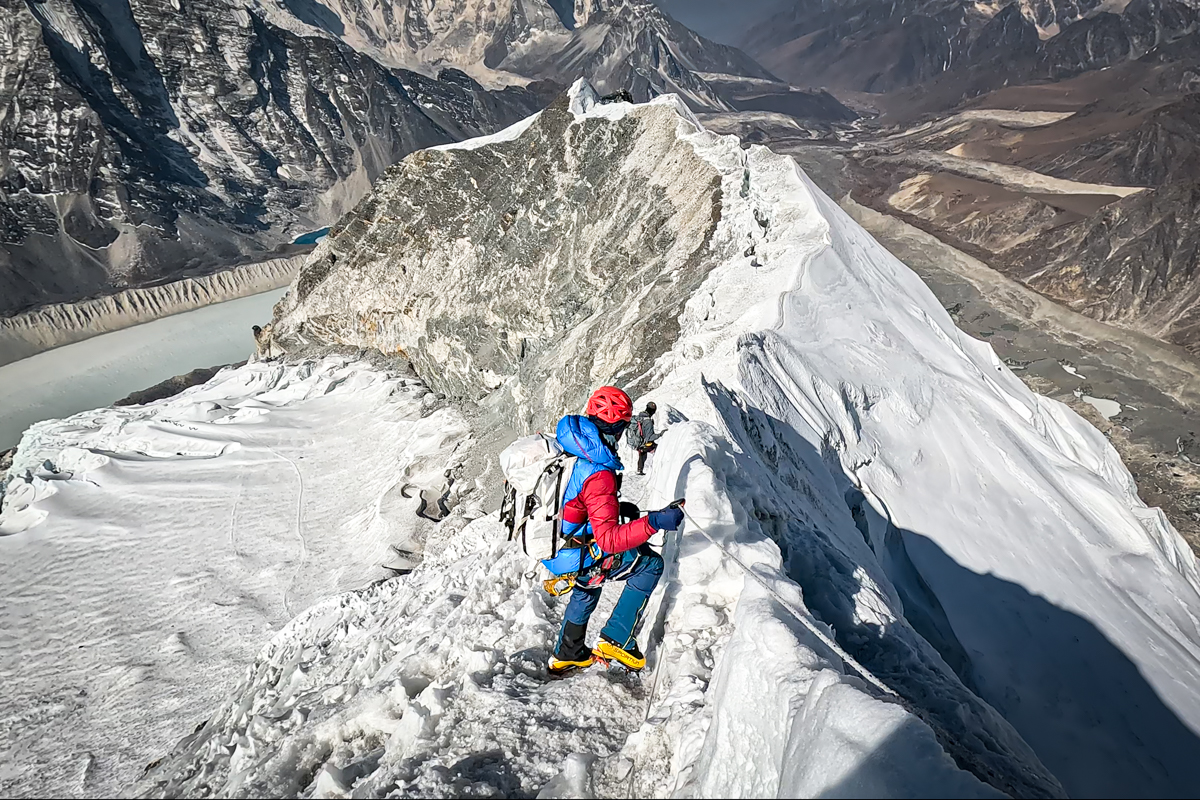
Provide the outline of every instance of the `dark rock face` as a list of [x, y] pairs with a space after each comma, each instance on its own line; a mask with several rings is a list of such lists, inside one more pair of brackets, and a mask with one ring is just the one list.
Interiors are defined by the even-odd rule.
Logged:
[[816, 3], [798, 3], [751, 30], [742, 47], [781, 77], [803, 85], [820, 85], [879, 93], [927, 80], [945, 71], [953, 53], [965, 50], [967, 43], [965, 36], [968, 17], [964, 4], [951, 0], [912, 0], [895, 3], [880, 3], [873, 0], [852, 0], [849, 4], [822, 0]]
[[1001, 67], [1014, 61], [1023, 63], [1036, 56], [1041, 45], [1036, 26], [1025, 17], [1018, 6], [1014, 4], [1006, 7], [984, 25], [967, 49], [967, 63], [975, 65], [995, 64]]
[[[740, 51], [704, 40], [644, 0], [520, 0], [499, 4], [481, 0], [384, 4], [363, 0], [0, 0], [0, 42], [5, 52], [0, 81], [0, 315], [202, 272], [259, 256], [302, 233], [328, 226], [353, 206], [383, 169], [414, 150], [497, 130], [535, 111], [580, 75], [588, 75], [605, 91], [629, 90], [636, 99], [677, 91], [695, 108], [730, 109], [731, 105], [704, 76], [716, 72], [767, 80], [771, 75]], [[526, 89], [487, 90], [456, 67], [477, 71], [501, 70], [535, 80]], [[435, 78], [402, 67], [415, 66]]]
[[[1156, 189], [1122, 199], [1084, 221], [1047, 232], [1016, 249], [1007, 260], [1010, 270], [1038, 291], [1090, 316], [1112, 321], [1200, 353], [1200, 212], [1200, 183], [1193, 179], [1172, 181]], [[1180, 171], [1200, 175], [1200, 159], [1194, 159]]]
[[[1200, 353], [1200, 94], [1193, 93], [1136, 115], [1135, 124], [1125, 123], [1122, 129], [1031, 160], [1027, 165], [1047, 174], [1090, 182], [1149, 187], [1146, 191], [1122, 199], [1077, 222], [1042, 233], [1008, 255], [1001, 263], [1007, 270], [1041, 292], [1091, 316], [1111, 321]], [[1078, 115], [1082, 126], [1094, 117], [1097, 129], [1102, 129], [1104, 114], [1086, 109]]]
[[245, 361], [234, 364], [195, 369], [185, 374], [175, 376], [146, 389], [134, 392], [122, 399], [116, 401], [113, 405], [118, 406], [142, 405], [175, 396], [187, 389], [207, 382], [219, 372], [227, 366], [236, 368], [245, 364]]
[[1200, 9], [1182, 0], [1132, 0], [1122, 14], [1101, 13], [1079, 21], [1045, 44], [1037, 69], [1037, 75], [1054, 79], [1070, 76], [1088, 70], [1106, 67], [1128, 59], [1141, 58], [1162, 45], [1184, 37], [1194, 37], [1200, 29]]
[[1196, 34], [1200, 20], [1200, 9], [1186, 0], [1132, 0], [1120, 14], [1104, 12], [1103, 0], [996, 0], [976, 3], [959, 0], [902, 0], [892, 3], [863, 0], [800, 3], [751, 29], [742, 47], [784, 79], [857, 91], [884, 92], [921, 85], [934, 80], [962, 83], [962, 95], [972, 95], [1012, 83], [1062, 78], [1144, 56], [1164, 44]]
[[[437, 80], [386, 66], [329, 36], [304, 36], [272, 22], [258, 7], [222, 0], [29, 0], [0, 0], [0, 38], [8, 49], [0, 73], [0, 225], [0, 315], [53, 301], [65, 301], [204, 270], [267, 250], [299, 233], [325, 226], [352, 206], [384, 168], [416, 149], [494, 130], [530, 113], [539, 103], [532, 93], [515, 89], [491, 94], [461, 73], [445, 73]], [[329, 27], [317, 4], [294, 0], [302, 14]]]
[[[1059, 153], [1052, 153], [1027, 163], [1030, 167], [1052, 175], [1085, 181], [1136, 186], [1158, 187], [1171, 182], [1194, 182], [1199, 174], [1195, 169], [1200, 162], [1200, 93], [1194, 93], [1141, 114], [1137, 124], [1090, 140]], [[1090, 116], [1090, 109], [1079, 113], [1081, 117]]]
[[503, 407], [508, 419], [544, 419], [581, 401], [586, 387], [598, 381], [634, 382], [675, 341], [681, 306], [724, 255], [711, 239], [721, 215], [721, 177], [677, 132], [680, 121], [675, 105], [639, 106], [621, 119], [575, 118], [565, 96], [547, 108], [519, 138], [476, 148], [416, 152], [384, 174], [373, 193], [340, 222], [303, 270], [293, 290], [276, 309], [274, 336], [287, 349], [303, 344], [335, 343], [407, 353], [418, 373], [438, 392]]

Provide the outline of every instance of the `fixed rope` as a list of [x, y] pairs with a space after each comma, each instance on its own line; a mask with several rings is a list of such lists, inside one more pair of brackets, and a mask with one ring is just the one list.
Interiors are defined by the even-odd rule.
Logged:
[[[695, 529], [763, 588], [823, 644], [865, 681], [906, 709], [933, 726], [933, 722], [850, 655], [827, 634], [820, 630], [811, 619], [773, 589], [768, 583], [714, 537], [680, 503], [679, 508]], [[656, 657], [655, 675], [647, 702], [647, 707], [642, 723], [644, 728], [650, 717], [663, 666]], [[627, 787], [627, 795], [633, 798], [637, 766], [635, 761], [631, 764]], [[677, 534], [677, 547], [681, 543], [683, 530]], [[936, 731], [942, 726], [935, 726]]]
[[680, 508], [696, 530], [700, 533], [767, 591], [780, 605], [788, 611], [808, 630], [839, 657], [842, 661], [861, 677], [884, 694], [895, 699], [907, 708], [908, 705], [899, 694], [884, 683], [849, 654], [828, 635], [819, 629], [812, 620], [779, 594], [761, 577], [740, 559], [721, 544], [681, 505]]

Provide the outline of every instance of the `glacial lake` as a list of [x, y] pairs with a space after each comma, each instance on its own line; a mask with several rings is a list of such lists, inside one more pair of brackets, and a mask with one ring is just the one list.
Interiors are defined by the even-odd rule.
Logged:
[[242, 361], [255, 351], [251, 327], [271, 321], [273, 305], [287, 292], [283, 288], [174, 315], [44, 352], [0, 367], [0, 452], [15, 446], [27, 427], [43, 419], [61, 418], [94, 408], [106, 406], [133, 393], [192, 370]]

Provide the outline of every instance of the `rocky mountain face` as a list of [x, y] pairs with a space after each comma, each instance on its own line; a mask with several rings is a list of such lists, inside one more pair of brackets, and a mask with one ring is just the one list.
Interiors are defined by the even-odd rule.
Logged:
[[794, 82], [864, 92], [887, 92], [937, 81], [951, 81], [958, 90], [956, 99], [1014, 83], [1043, 79], [1058, 79], [1141, 57], [1174, 40], [1195, 35], [1200, 18], [1200, 7], [1192, 0], [1131, 0], [1126, 4], [1094, 0], [990, 0], [984, 3], [961, 0], [853, 0], [846, 2], [823, 1], [798, 3], [752, 29], [741, 46], [775, 73]]
[[286, 0], [285, 7], [307, 26], [337, 38], [392, 65], [428, 68], [455, 65], [486, 81], [501, 83], [544, 78], [564, 87], [584, 75], [602, 91], [628, 90], [638, 98], [676, 91], [698, 108], [723, 109], [729, 105], [703, 76], [712, 73], [767, 79], [772, 77], [748, 56], [733, 48], [704, 39], [669, 16], [649, 0], [455, 0], [449, 2], [380, 4], [363, 0]]
[[[1196, 68], [1174, 57], [1161, 64], [1146, 60], [1058, 83], [1012, 88], [989, 95], [971, 108], [861, 144], [853, 155], [858, 177], [853, 195], [881, 211], [903, 217], [1052, 298], [1079, 311], [1199, 352], [1200, 260], [1200, 96]], [[1058, 108], [1054, 111], [1017, 111], [1015, 105]]]
[[526, 89], [490, 92], [460, 72], [446, 71], [436, 78], [388, 67], [332, 37], [303, 35], [303, 26], [278, 24], [285, 14], [230, 0], [29, 0], [0, 0], [0, 173], [0, 314], [52, 301], [69, 300], [211, 268], [268, 250], [296, 234], [328, 225], [356, 202], [384, 168], [416, 149], [495, 130], [533, 111], [541, 101]]
[[1153, 189], [1123, 198], [1080, 222], [1052, 229], [1014, 250], [1005, 260], [1009, 270], [1039, 291], [1098, 318], [1114, 321], [1200, 353], [1200, 180], [1200, 93], [1190, 95], [1144, 114], [1134, 128], [1101, 136], [1059, 154], [1039, 159], [1047, 173], [1079, 175], [1086, 180], [1117, 180]]
[[[392, 66], [425, 67], [443, 65], [497, 67], [515, 44], [526, 39], [559, 33], [574, 26], [575, 9], [568, 0], [442, 0], [433, 3], [414, 0], [381, 3], [370, 0], [280, 0], [279, 5], [293, 18], [315, 32], [324, 32]], [[264, 12], [276, 14], [268, 0], [261, 1]]]
[[708, 110], [732, 110], [731, 98], [709, 79], [713, 75], [728, 75], [774, 81], [773, 76], [741, 51], [709, 41], [675, 21], [655, 5], [644, 0], [577, 0], [573, 24], [557, 36], [530, 39], [512, 48], [498, 66], [526, 76], [566, 83], [584, 75], [602, 93], [626, 89], [639, 101], [663, 93], [679, 93], [693, 108]]
[[383, 3], [361, 0], [0, 0], [0, 239], [0, 315], [199, 272], [258, 256], [299, 234], [327, 226], [355, 204], [383, 169], [414, 150], [497, 130], [538, 109], [579, 76], [589, 76], [603, 92], [630, 91], [637, 100], [673, 91], [697, 109], [731, 110], [737, 101], [727, 78], [766, 82], [791, 106], [830, 121], [854, 117], [831, 96], [794, 92], [738, 50], [708, 41], [676, 22], [647, 0], [462, 0]]
[[[722, 177], [676, 132], [679, 111], [675, 103], [651, 104], [611, 122], [596, 118], [577, 122], [565, 94], [548, 107], [518, 138], [485, 147], [429, 150], [414, 154], [384, 173], [371, 195], [342, 220], [311, 258], [276, 311], [273, 335], [285, 350], [312, 343], [348, 344], [405, 353], [435, 389], [451, 396], [503, 406], [504, 419], [539, 420], [568, 407], [597, 375], [626, 384], [645, 372], [675, 337], [682, 305], [716, 264], [741, 252], [737, 242], [713, 240], [722, 213]], [[612, 325], [632, 305], [640, 309], [629, 325]], [[592, 104], [596, 96], [586, 87], [580, 96]]]
[[1185, 347], [1200, 355], [1200, 224], [1195, 211], [1200, 208], [1200, 183], [1180, 180], [1147, 193], [1122, 200], [1080, 223], [1050, 230], [1024, 244], [1005, 259], [1011, 271], [1035, 289], [1089, 315], [1112, 321]]

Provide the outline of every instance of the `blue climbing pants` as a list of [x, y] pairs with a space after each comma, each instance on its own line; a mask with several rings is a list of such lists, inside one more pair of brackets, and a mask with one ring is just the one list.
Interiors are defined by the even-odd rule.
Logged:
[[[605, 580], [625, 580], [625, 586], [615, 608], [601, 634], [623, 648], [629, 647], [633, 642], [648, 600], [664, 571], [664, 563], [662, 557], [647, 545], [643, 545], [622, 554], [622, 562], [606, 576]], [[589, 589], [575, 586], [564, 614], [564, 630], [567, 623], [586, 626], [599, 601], [604, 583]]]

